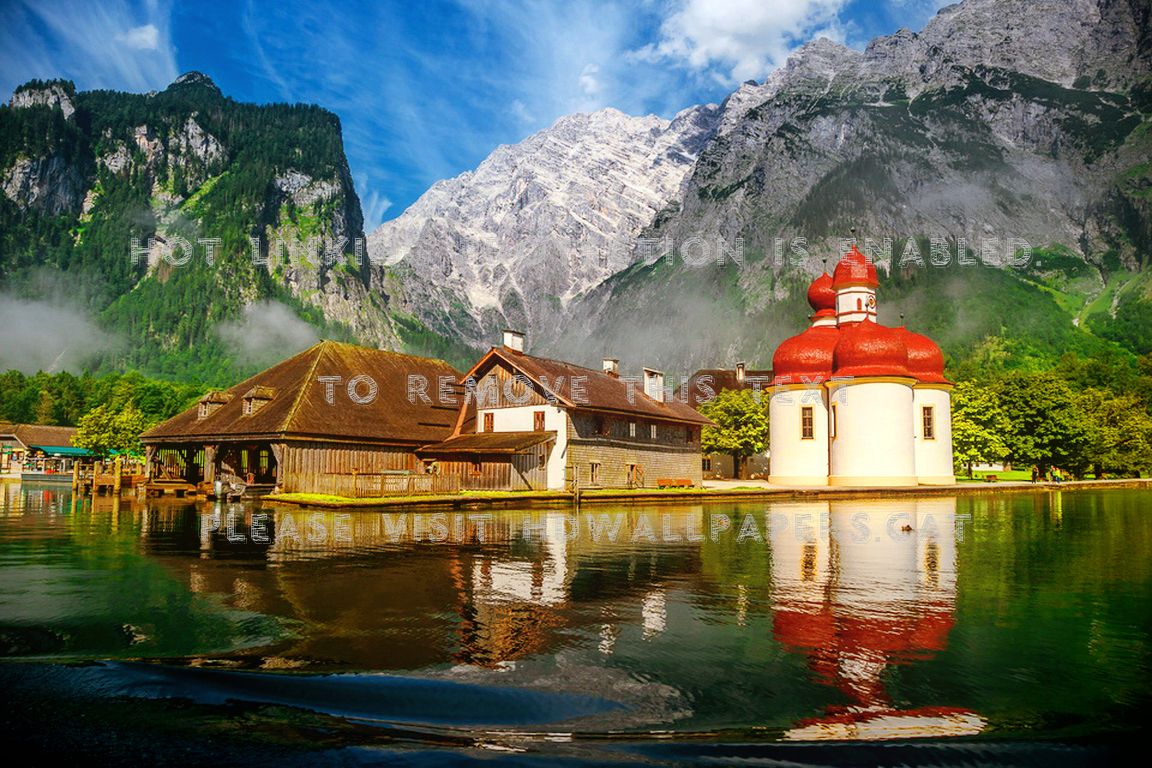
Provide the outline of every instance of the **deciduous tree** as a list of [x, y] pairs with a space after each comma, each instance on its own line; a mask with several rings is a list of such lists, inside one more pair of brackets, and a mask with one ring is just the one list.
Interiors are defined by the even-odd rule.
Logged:
[[952, 390], [952, 436], [954, 461], [958, 471], [965, 470], [970, 478], [973, 473], [973, 464], [997, 462], [1002, 461], [1009, 453], [1006, 438], [1010, 428], [1009, 420], [995, 393], [988, 388], [975, 382], [961, 382]]
[[767, 448], [769, 425], [766, 397], [758, 398], [752, 390], [721, 390], [716, 397], [700, 406], [700, 412], [716, 423], [717, 427], [704, 427], [701, 436], [701, 448], [704, 453], [723, 453], [732, 456], [734, 464], [734, 472], [737, 477], [741, 477], [744, 462], [748, 457], [764, 452]]
[[144, 452], [139, 439], [141, 433], [151, 426], [152, 422], [145, 417], [134, 405], [130, 404], [118, 413], [106, 405], [98, 406], [80, 419], [76, 433], [73, 437], [73, 445], [86, 449], [100, 457], [107, 457], [111, 452], [140, 455]]

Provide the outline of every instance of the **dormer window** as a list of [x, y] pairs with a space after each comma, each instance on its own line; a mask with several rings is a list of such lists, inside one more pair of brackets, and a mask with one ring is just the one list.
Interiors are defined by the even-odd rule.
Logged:
[[257, 412], [275, 397], [276, 392], [274, 388], [263, 386], [255, 386], [243, 395], [242, 408], [242, 412], [243, 416], [252, 416]]
[[217, 409], [231, 400], [232, 396], [230, 393], [218, 391], [216, 392], [211, 392], [201, 398], [198, 404], [198, 420], [202, 420], [214, 413]]

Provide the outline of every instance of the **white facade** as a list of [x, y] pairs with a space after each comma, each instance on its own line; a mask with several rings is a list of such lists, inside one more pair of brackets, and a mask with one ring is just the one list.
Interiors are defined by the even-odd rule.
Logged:
[[[827, 394], [823, 388], [797, 386], [775, 388], [769, 403], [769, 416], [771, 455], [770, 483], [780, 485], [827, 485], [829, 471], [829, 422], [827, 406]], [[811, 409], [811, 437], [806, 437], [805, 427], [806, 415], [805, 409]]]
[[[924, 485], [949, 485], [955, 482], [953, 462], [950, 401], [950, 393], [947, 388], [924, 385], [917, 385], [914, 390], [915, 433], [916, 437], [915, 457], [918, 483]], [[930, 425], [933, 433], [926, 435], [925, 409], [931, 409]]]
[[500, 408], [482, 409], [477, 410], [477, 432], [483, 432], [487, 414], [492, 414], [493, 432], [527, 432], [535, 430], [535, 413], [544, 411], [544, 430], [556, 432], [556, 440], [551, 449], [547, 464], [547, 476], [548, 490], [563, 490], [565, 486], [565, 471], [568, 441], [568, 419], [565, 409], [551, 405], [526, 405]]
[[835, 434], [831, 437], [829, 485], [907, 486], [917, 484], [917, 474], [913, 419], [913, 379], [878, 379], [859, 379], [846, 382], [832, 382], [829, 393], [829, 400], [835, 411]]

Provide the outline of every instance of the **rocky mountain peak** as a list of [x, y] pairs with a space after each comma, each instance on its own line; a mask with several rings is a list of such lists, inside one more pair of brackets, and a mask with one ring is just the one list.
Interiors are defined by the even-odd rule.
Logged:
[[411, 312], [440, 331], [482, 345], [503, 324], [532, 330], [554, 321], [556, 310], [631, 262], [633, 240], [655, 215], [677, 197], [698, 153], [715, 129], [718, 107], [708, 105], [686, 109], [669, 121], [654, 115], [631, 116], [612, 108], [567, 116], [517, 144], [498, 147], [475, 169], [434, 185], [401, 216], [384, 224], [369, 237], [368, 250], [374, 262], [395, 265], [400, 273], [409, 276], [402, 289]]
[[784, 66], [770, 75], [769, 80], [784, 80], [794, 87], [806, 81], [813, 81], [825, 83], [855, 67], [863, 56], [860, 52], [824, 37], [820, 37], [802, 46], [789, 56]]
[[972, 68], [979, 66], [999, 67], [1069, 87], [1085, 78], [1096, 85], [1125, 86], [1150, 73], [1147, 49], [1140, 55], [1139, 39], [1147, 36], [1146, 26], [1149, 20], [1148, 3], [1124, 0], [966, 0], [941, 9], [918, 35], [934, 63]]
[[166, 90], [170, 90], [180, 87], [200, 87], [208, 89], [217, 94], [221, 93], [220, 89], [208, 75], [198, 71], [190, 71], [179, 76]]
[[38, 105], [61, 109], [65, 118], [70, 119], [75, 111], [73, 100], [75, 93], [74, 83], [64, 80], [42, 81], [34, 80], [16, 88], [8, 104], [13, 108], [25, 108]]

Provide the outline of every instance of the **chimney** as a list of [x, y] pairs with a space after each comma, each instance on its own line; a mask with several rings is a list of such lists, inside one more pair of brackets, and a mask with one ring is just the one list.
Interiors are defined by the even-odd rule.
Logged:
[[664, 385], [664, 373], [648, 368], [644, 368], [644, 391], [647, 396], [659, 402], [664, 402], [665, 398]]
[[741, 385], [743, 385], [745, 381], [746, 366], [744, 361], [736, 362], [736, 382]]
[[508, 329], [503, 330], [503, 345], [508, 348], [520, 352], [524, 352], [524, 333], [519, 331]]
[[619, 378], [619, 360], [614, 358], [609, 358], [605, 357], [602, 361], [602, 369], [603, 373]]

